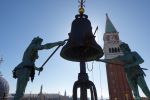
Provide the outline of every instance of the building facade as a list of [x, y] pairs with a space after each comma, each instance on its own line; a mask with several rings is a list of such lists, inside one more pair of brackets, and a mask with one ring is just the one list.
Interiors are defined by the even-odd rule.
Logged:
[[[64, 94], [65, 95], [60, 95], [60, 93], [43, 93], [43, 85], [41, 85], [40, 92], [38, 94], [34, 94], [30, 93], [31, 94], [24, 94], [23, 98], [20, 100], [72, 100], [72, 98], [66, 95], [66, 90]], [[9, 94], [8, 98], [6, 99], [9, 100], [13, 100], [14, 99], [14, 95], [16, 94]]]
[[[107, 76], [108, 83], [109, 93], [110, 100], [133, 100], [133, 96], [130, 88], [127, 81], [123, 66], [122, 65], [108, 64], [107, 62], [106, 66]], [[119, 38], [119, 33], [114, 26], [109, 18], [107, 14], [106, 15], [106, 23], [105, 32], [103, 37], [104, 43], [104, 48], [103, 48], [105, 56], [105, 59], [111, 59], [123, 54], [119, 47], [119, 45], [121, 42]]]
[[[20, 100], [72, 100], [69, 96], [65, 96], [55, 93], [57, 94], [53, 94], [45, 93], [44, 94], [40, 95], [42, 94], [25, 94], [23, 98]], [[10, 94], [7, 100], [13, 100], [14, 96], [14, 94]], [[2, 100], [3, 100], [3, 99], [2, 98]]]

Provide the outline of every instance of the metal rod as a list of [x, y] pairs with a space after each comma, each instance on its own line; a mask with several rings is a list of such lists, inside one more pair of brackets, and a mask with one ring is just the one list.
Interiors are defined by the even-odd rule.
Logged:
[[94, 35], [94, 37], [98, 29], [98, 25], [95, 30]]
[[[43, 67], [54, 54], [59, 48], [61, 46], [59, 45], [54, 51], [46, 60], [42, 65], [41, 68], [43, 68]], [[39, 71], [38, 75], [40, 75], [40, 72], [42, 71]]]
[[[45, 67], [44, 66], [48, 61], [54, 54], [60, 47], [62, 45], [59, 45], [54, 51], [46, 60], [42, 65], [41, 68]], [[38, 75], [40, 75], [40, 72], [42, 71], [39, 71]], [[68, 41], [68, 39], [67, 39], [63, 41]]]
[[80, 73], [86, 73], [86, 67], [85, 62], [80, 62]]

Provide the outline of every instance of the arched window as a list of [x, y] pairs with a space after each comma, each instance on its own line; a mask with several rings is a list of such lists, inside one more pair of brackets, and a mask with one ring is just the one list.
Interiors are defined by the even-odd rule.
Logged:
[[112, 53], [116, 52], [115, 51], [113, 47], [112, 49]]
[[117, 52], [117, 48], [115, 48], [115, 52]]
[[120, 52], [120, 48], [118, 46], [118, 52]]
[[111, 48], [109, 48], [109, 53], [111, 53]]

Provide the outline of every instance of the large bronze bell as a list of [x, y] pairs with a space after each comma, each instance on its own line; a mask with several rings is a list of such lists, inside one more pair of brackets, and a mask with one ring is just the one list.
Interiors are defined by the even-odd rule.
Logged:
[[62, 57], [67, 60], [74, 61], [79, 61], [77, 62], [86, 61], [91, 61], [97, 59], [95, 58], [99, 58], [103, 56], [103, 51], [101, 47], [96, 43], [95, 38], [95, 37], [92, 32], [92, 29], [90, 21], [88, 20], [88, 16], [84, 14], [79, 14], [81, 15], [77, 15], [76, 14], [75, 19], [72, 23], [71, 32], [69, 33], [69, 37], [68, 41], [64, 47], [62, 49], [60, 54], [61, 56]]

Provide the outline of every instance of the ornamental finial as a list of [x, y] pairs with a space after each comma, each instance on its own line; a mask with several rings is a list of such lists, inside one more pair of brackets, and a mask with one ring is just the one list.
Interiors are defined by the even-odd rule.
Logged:
[[84, 9], [83, 7], [85, 7], [84, 4], [86, 0], [78, 0], [79, 4], [80, 3], [79, 7], [80, 5], [79, 12], [81, 14], [83, 14], [85, 10]]

